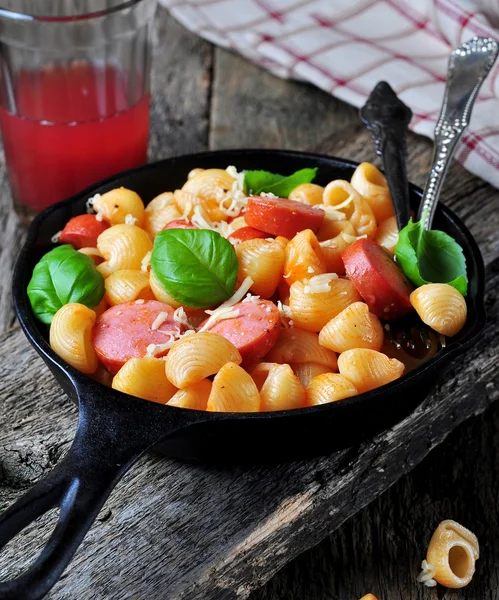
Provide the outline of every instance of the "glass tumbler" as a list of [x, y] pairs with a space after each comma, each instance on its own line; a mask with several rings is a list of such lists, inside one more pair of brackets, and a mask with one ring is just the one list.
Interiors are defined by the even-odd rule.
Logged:
[[33, 215], [53, 203], [69, 197], [105, 177], [146, 162], [149, 131], [149, 78], [151, 58], [151, 34], [157, 0], [0, 0], [0, 126], [15, 209], [22, 219], [29, 222]]

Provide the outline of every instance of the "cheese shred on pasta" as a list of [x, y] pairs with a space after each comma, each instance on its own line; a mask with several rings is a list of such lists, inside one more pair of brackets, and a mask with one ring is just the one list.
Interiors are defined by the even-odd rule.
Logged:
[[243, 281], [240, 287], [236, 291], [233, 296], [220, 305], [217, 309], [204, 311], [210, 316], [204, 326], [198, 331], [202, 332], [207, 330], [217, 322], [239, 316], [239, 310], [232, 310], [232, 308], [236, 303], [240, 302], [247, 293], [253, 284], [251, 277], [246, 277]]
[[307, 285], [305, 285], [303, 289], [305, 293], [313, 294], [318, 293], [326, 293], [330, 291], [330, 287], [329, 283], [333, 280], [338, 279], [338, 275], [335, 273], [326, 273], [324, 274], [316, 275], [310, 279]]

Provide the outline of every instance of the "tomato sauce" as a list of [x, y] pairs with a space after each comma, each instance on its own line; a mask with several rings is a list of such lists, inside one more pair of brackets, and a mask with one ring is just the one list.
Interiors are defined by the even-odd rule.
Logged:
[[48, 67], [36, 72], [21, 71], [14, 82], [17, 114], [13, 114], [0, 107], [0, 123], [10, 180], [15, 200], [29, 209], [36, 212], [55, 202], [71, 196], [103, 178], [146, 162], [149, 127], [149, 93], [131, 107], [128, 98], [129, 85], [126, 76], [113, 66], [97, 67], [84, 63], [76, 63], [69, 67]]

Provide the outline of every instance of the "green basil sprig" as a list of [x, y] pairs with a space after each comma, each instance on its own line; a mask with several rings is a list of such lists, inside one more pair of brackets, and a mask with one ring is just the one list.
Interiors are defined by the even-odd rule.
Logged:
[[315, 177], [317, 172], [317, 168], [305, 168], [295, 172], [289, 176], [285, 176], [262, 170], [245, 170], [244, 186], [247, 193], [258, 195], [263, 192], [270, 193], [283, 198], [287, 198], [294, 188], [299, 185], [312, 182]]
[[151, 260], [151, 266], [153, 274], [167, 293], [179, 303], [192, 307], [203, 308], [221, 303], [231, 297], [235, 290], [238, 268], [238, 260], [232, 244], [215, 231], [204, 229], [170, 229], [162, 231], [155, 236]]
[[70, 245], [62, 245], [45, 254], [35, 267], [30, 281], [27, 290], [32, 309], [36, 317], [45, 324], [50, 324], [55, 313], [64, 305], [70, 303], [80, 303], [92, 309], [99, 304], [103, 297], [105, 290], [103, 277], [96, 268], [93, 259], [77, 251]]
[[435, 230], [425, 230], [420, 222], [413, 222], [411, 218], [407, 226], [400, 231], [396, 251], [396, 259], [406, 275], [417, 287], [429, 283], [446, 283], [457, 289], [462, 295], [466, 296], [468, 282], [465, 257], [461, 246], [450, 236], [443, 231]]

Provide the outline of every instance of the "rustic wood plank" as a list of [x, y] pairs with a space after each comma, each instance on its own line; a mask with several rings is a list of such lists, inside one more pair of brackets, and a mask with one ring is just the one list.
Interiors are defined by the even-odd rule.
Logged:
[[220, 48], [215, 48], [213, 96], [210, 131], [210, 147], [214, 149], [250, 147], [301, 149], [320, 140], [326, 135], [344, 127], [346, 122], [357, 120], [357, 110], [310, 85], [285, 81], [250, 63], [239, 56]]
[[[318, 542], [417, 464], [454, 428], [471, 415], [478, 414], [499, 397], [499, 374], [496, 368], [496, 340], [499, 333], [499, 303], [495, 301], [499, 288], [499, 260], [489, 267], [488, 297], [489, 325], [479, 346], [453, 363], [432, 395], [409, 417], [371, 442], [330, 456], [273, 467], [228, 467], [213, 468], [186, 465], [149, 455], [121, 482], [66, 573], [50, 595], [53, 600], [67, 598], [67, 590], [83, 600], [96, 598], [201, 599], [206, 600], [244, 598], [294, 556]], [[0, 452], [1, 462], [10, 466], [6, 472], [22, 473], [16, 462], [22, 465], [28, 451], [32, 468], [24, 469], [24, 480], [17, 474], [16, 489], [3, 494], [4, 502], [38, 477], [64, 449], [75, 421], [75, 411], [54, 386], [47, 370], [16, 328], [0, 340], [0, 364], [10, 364], [0, 382], [0, 397], [5, 398], [4, 411], [20, 428], [5, 426]], [[17, 544], [8, 546], [1, 555], [0, 575], [11, 574], [24, 566], [36, 545], [36, 531], [24, 537], [23, 552], [19, 553]], [[21, 384], [26, 394], [22, 399], [16, 390]], [[59, 432], [58, 439], [53, 437], [54, 429]]]

